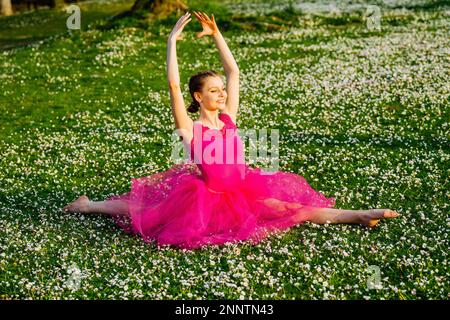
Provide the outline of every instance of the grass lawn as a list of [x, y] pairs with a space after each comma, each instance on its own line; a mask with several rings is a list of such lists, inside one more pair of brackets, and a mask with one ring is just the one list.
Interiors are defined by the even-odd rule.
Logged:
[[[337, 200], [336, 209], [392, 208], [403, 215], [397, 219], [382, 222], [372, 231], [353, 225], [300, 225], [266, 239], [257, 246], [244, 242], [187, 251], [145, 243], [137, 236], [126, 234], [107, 217], [98, 215], [64, 214], [59, 209], [84, 193], [95, 200], [129, 191], [131, 179], [167, 170], [171, 165], [171, 134], [174, 129], [165, 74], [166, 40], [177, 18], [145, 23], [127, 18], [114, 27], [107, 27], [109, 17], [131, 6], [132, 1], [121, 0], [82, 4], [82, 30], [65, 30], [65, 20], [70, 14], [44, 9], [0, 19], [0, 299], [399, 299], [450, 299], [448, 271], [450, 176], [449, 122], [450, 114], [449, 56], [450, 8], [442, 1], [343, 1], [333, 8], [327, 1], [216, 1], [206, 5], [199, 1], [188, 1], [191, 8], [213, 13], [241, 70], [241, 103], [237, 121], [240, 128], [274, 128], [280, 131], [280, 170], [303, 175], [312, 187]], [[218, 53], [211, 38], [194, 39], [200, 27], [193, 19], [184, 30], [186, 40], [177, 43], [179, 69], [186, 102], [190, 99], [186, 82], [191, 74], [208, 68], [222, 71]], [[378, 3], [381, 15], [380, 28], [370, 28], [365, 17], [368, 4]], [[379, 271], [375, 289], [369, 285], [373, 270]]]

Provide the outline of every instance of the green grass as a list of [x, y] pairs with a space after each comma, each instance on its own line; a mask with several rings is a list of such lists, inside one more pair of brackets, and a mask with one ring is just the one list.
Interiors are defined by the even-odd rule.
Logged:
[[[190, 1], [191, 7], [213, 13], [241, 69], [241, 103], [237, 124], [242, 128], [276, 128], [280, 130], [280, 169], [304, 176], [312, 187], [337, 200], [337, 209], [393, 208], [403, 215], [398, 219], [383, 222], [373, 231], [350, 225], [322, 225], [304, 224], [269, 238], [256, 246], [246, 243], [184, 251], [145, 243], [138, 237], [126, 234], [107, 217], [60, 213], [59, 209], [83, 193], [95, 200], [129, 191], [131, 179], [166, 170], [172, 165], [170, 135], [173, 129], [165, 71], [166, 39], [177, 16], [156, 23], [127, 19], [112, 23], [105, 19], [131, 5], [131, 0], [89, 7], [82, 14], [82, 31], [64, 31], [66, 13], [46, 10], [0, 19], [0, 82], [0, 156], [0, 299], [17, 299], [180, 298], [331, 299], [449, 299], [448, 263], [449, 137], [449, 93], [446, 51], [450, 26], [443, 7], [419, 0], [406, 11], [382, 6], [381, 30], [368, 30], [360, 9], [335, 15], [324, 12], [297, 11], [286, 1], [266, 5], [259, 1], [248, 11], [243, 1], [212, 2], [207, 5]], [[177, 43], [182, 84], [186, 84], [190, 75], [204, 69], [221, 70], [220, 59], [211, 39], [194, 40], [199, 27], [192, 21], [185, 30], [187, 40]], [[367, 288], [368, 266], [379, 266], [381, 273], [381, 289]], [[79, 290], [71, 290], [67, 284], [73, 264], [82, 274]]]
[[[7, 49], [29, 44], [44, 40], [52, 36], [63, 34], [68, 32], [66, 25], [66, 21], [71, 14], [62, 9], [61, 10], [40, 8], [36, 11], [29, 11], [11, 16], [7, 17], [2, 17], [0, 21], [0, 49]], [[81, 30], [87, 30], [91, 24], [102, 19], [107, 19], [131, 7], [132, 2], [127, 0], [116, 0], [112, 1], [89, 2], [85, 3], [81, 2], [77, 4], [80, 8], [81, 14]]]

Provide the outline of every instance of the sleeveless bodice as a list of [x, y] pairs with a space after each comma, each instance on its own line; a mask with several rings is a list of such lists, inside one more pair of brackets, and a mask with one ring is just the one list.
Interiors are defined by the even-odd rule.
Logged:
[[245, 178], [244, 144], [238, 134], [237, 126], [233, 122], [228, 114], [221, 113], [218, 118], [223, 121], [224, 125], [222, 129], [211, 129], [198, 122], [194, 122], [194, 134], [191, 143], [191, 148], [190, 152], [191, 160], [199, 167], [206, 184], [211, 191], [222, 192], [229, 190], [240, 185]]

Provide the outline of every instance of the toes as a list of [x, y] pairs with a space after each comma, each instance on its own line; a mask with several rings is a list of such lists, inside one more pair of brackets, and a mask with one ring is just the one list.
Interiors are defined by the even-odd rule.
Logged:
[[383, 217], [386, 218], [394, 218], [399, 216], [400, 215], [396, 212], [392, 210], [386, 210], [385, 212], [384, 210]]
[[388, 209], [370, 209], [370, 217], [374, 219], [390, 218], [394, 218], [400, 215], [396, 212], [392, 210]]
[[68, 212], [76, 212], [80, 210], [80, 203], [82, 203], [85, 201], [90, 201], [88, 197], [85, 195], [83, 195], [81, 196], [71, 203], [62, 208], [63, 211]]
[[380, 219], [387, 218], [394, 218], [400, 216], [400, 214], [392, 210], [388, 209], [372, 209], [370, 210], [369, 221], [366, 223], [362, 223], [365, 225], [370, 228], [374, 228], [380, 221]]

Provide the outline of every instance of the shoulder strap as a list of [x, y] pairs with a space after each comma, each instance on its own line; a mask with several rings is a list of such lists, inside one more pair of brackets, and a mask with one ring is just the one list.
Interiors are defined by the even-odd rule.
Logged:
[[226, 124], [230, 125], [234, 127], [236, 127], [236, 125], [232, 120], [230, 116], [226, 113], [221, 113], [220, 116], [221, 116], [221, 120]]

